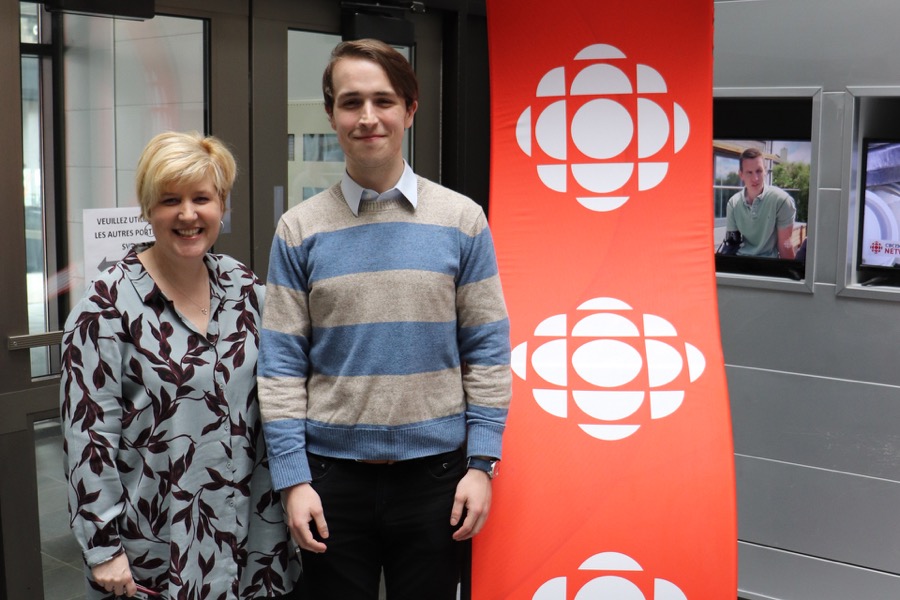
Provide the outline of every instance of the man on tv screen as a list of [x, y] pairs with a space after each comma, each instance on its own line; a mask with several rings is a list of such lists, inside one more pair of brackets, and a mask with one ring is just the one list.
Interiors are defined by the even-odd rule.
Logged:
[[767, 171], [761, 151], [755, 148], [748, 148], [741, 153], [739, 175], [744, 188], [729, 199], [726, 209], [726, 232], [723, 252], [736, 255], [794, 259], [795, 253], [792, 238], [796, 209], [793, 198], [781, 188], [766, 183]]

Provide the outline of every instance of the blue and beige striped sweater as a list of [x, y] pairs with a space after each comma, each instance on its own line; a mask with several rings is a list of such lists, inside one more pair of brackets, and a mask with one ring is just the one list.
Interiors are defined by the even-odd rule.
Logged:
[[348, 208], [338, 184], [298, 205], [282, 215], [271, 249], [259, 360], [259, 394], [272, 476], [277, 490], [310, 480], [306, 451], [332, 457], [371, 460], [406, 460], [466, 447], [468, 455], [500, 457], [502, 436], [511, 394], [509, 326], [490, 232], [482, 208], [467, 198], [419, 176], [417, 208], [404, 199], [361, 203], [358, 218]]

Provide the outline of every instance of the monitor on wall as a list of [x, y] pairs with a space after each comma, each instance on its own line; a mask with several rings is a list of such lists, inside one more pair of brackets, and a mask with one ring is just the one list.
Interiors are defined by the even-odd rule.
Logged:
[[900, 139], [865, 139], [862, 144], [861, 161], [860, 209], [857, 262], [860, 283], [871, 285], [900, 285]]
[[[713, 183], [714, 236], [713, 241], [717, 271], [800, 280], [805, 279], [807, 220], [810, 188], [812, 99], [798, 98], [714, 98]], [[745, 169], [745, 180], [741, 174], [742, 156], [756, 156], [743, 161], [745, 165], [759, 165], [764, 194], [759, 199], [747, 197], [744, 182], [749, 180], [750, 169]]]

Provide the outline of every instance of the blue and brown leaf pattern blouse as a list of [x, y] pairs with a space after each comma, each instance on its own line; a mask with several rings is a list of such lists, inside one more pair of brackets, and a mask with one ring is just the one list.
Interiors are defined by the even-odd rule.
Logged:
[[225, 255], [206, 254], [205, 261], [210, 275], [211, 301], [207, 336], [201, 334], [160, 291], [133, 251], [93, 281], [65, 324], [62, 353], [61, 407], [65, 444], [71, 527], [84, 552], [89, 599], [112, 598], [90, 579], [90, 568], [125, 550], [136, 581], [168, 598], [241, 599], [281, 595], [290, 590], [299, 570], [284, 522], [279, 495], [272, 489], [257, 400], [256, 368], [263, 287], [247, 267]]

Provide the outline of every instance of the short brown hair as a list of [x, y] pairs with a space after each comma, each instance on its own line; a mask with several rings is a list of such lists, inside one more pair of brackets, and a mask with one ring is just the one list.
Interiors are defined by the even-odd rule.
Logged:
[[326, 112], [332, 116], [334, 104], [333, 73], [335, 63], [344, 58], [358, 58], [371, 61], [382, 67], [396, 93], [405, 100], [407, 109], [418, 100], [418, 81], [412, 66], [406, 58], [391, 46], [379, 40], [373, 39], [361, 39], [339, 43], [332, 51], [330, 60], [323, 74], [322, 86]]
[[745, 160], [752, 160], [763, 156], [763, 153], [759, 149], [755, 148], [746, 148], [741, 154], [739, 163], [741, 172], [743, 169], [743, 165]]
[[148, 219], [151, 209], [160, 198], [165, 188], [174, 183], [195, 183], [207, 178], [211, 179], [224, 209], [225, 201], [232, 189], [236, 175], [236, 165], [233, 155], [221, 140], [212, 136], [204, 136], [197, 131], [185, 132], [168, 131], [158, 134], [148, 142], [141, 155], [137, 167], [135, 181], [137, 197], [143, 218]]

